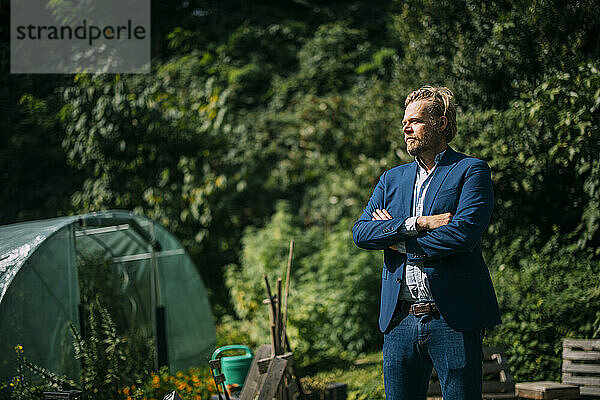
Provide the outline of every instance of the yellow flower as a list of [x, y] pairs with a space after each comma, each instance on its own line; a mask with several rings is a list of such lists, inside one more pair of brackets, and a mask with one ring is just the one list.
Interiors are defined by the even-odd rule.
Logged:
[[126, 388], [123, 388], [122, 392], [124, 393], [122, 394], [129, 395], [130, 391], [129, 387], [125, 387]]
[[160, 378], [158, 376], [154, 375], [152, 381], [152, 387], [155, 388], [159, 388], [160, 386]]

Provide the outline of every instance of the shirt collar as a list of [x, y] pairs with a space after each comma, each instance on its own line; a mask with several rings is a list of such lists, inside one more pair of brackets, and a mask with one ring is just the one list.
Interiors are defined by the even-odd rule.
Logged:
[[[435, 164], [431, 171], [433, 171], [439, 163], [447, 150], [447, 146], [445, 149], [436, 155], [434, 159], [435, 163]], [[420, 168], [425, 170], [426, 172], [427, 170], [422, 163], [418, 157], [419, 156], [415, 156], [415, 160]]]

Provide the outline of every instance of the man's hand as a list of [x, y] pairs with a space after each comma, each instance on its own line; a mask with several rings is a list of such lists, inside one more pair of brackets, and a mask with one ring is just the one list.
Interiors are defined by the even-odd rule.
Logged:
[[391, 215], [384, 209], [376, 209], [375, 212], [372, 213], [373, 216], [372, 221], [377, 220], [388, 220], [392, 219]]
[[416, 225], [417, 230], [422, 231], [420, 230], [425, 230], [429, 231], [445, 225], [451, 222], [453, 217], [452, 213], [443, 213], [445, 214], [440, 214], [429, 216], [421, 216], [417, 218]]
[[[391, 215], [384, 209], [376, 209], [372, 214], [373, 216], [372, 221], [379, 220], [388, 220], [392, 219]], [[398, 246], [399, 245], [395, 244], [388, 247], [393, 250], [398, 250]]]

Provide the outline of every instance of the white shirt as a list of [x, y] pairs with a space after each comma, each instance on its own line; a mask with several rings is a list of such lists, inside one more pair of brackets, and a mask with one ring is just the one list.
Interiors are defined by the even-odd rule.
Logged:
[[[434, 160], [435, 164], [432, 169], [428, 171], [420, 161], [416, 159], [418, 166], [415, 184], [414, 186], [412, 206], [412, 216], [405, 221], [403, 228], [407, 233], [416, 236], [418, 232], [416, 228], [416, 224], [417, 218], [423, 215], [423, 207], [424, 199], [434, 173], [438, 164], [445, 152], [445, 150], [435, 156]], [[421, 261], [414, 264], [407, 263], [405, 269], [399, 297], [401, 300], [416, 301], [433, 301], [433, 298], [426, 274]], [[398, 244], [398, 251], [402, 253], [406, 253], [404, 241]]]

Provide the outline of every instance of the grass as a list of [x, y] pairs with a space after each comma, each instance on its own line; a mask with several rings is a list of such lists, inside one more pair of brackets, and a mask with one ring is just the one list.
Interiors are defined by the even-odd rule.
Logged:
[[348, 384], [348, 400], [385, 400], [383, 384], [382, 353], [380, 350], [379, 352], [371, 353], [364, 357], [353, 362], [347, 361], [344, 366], [337, 363], [330, 371], [321, 371], [302, 379], [306, 386], [316, 388], [335, 382]]

